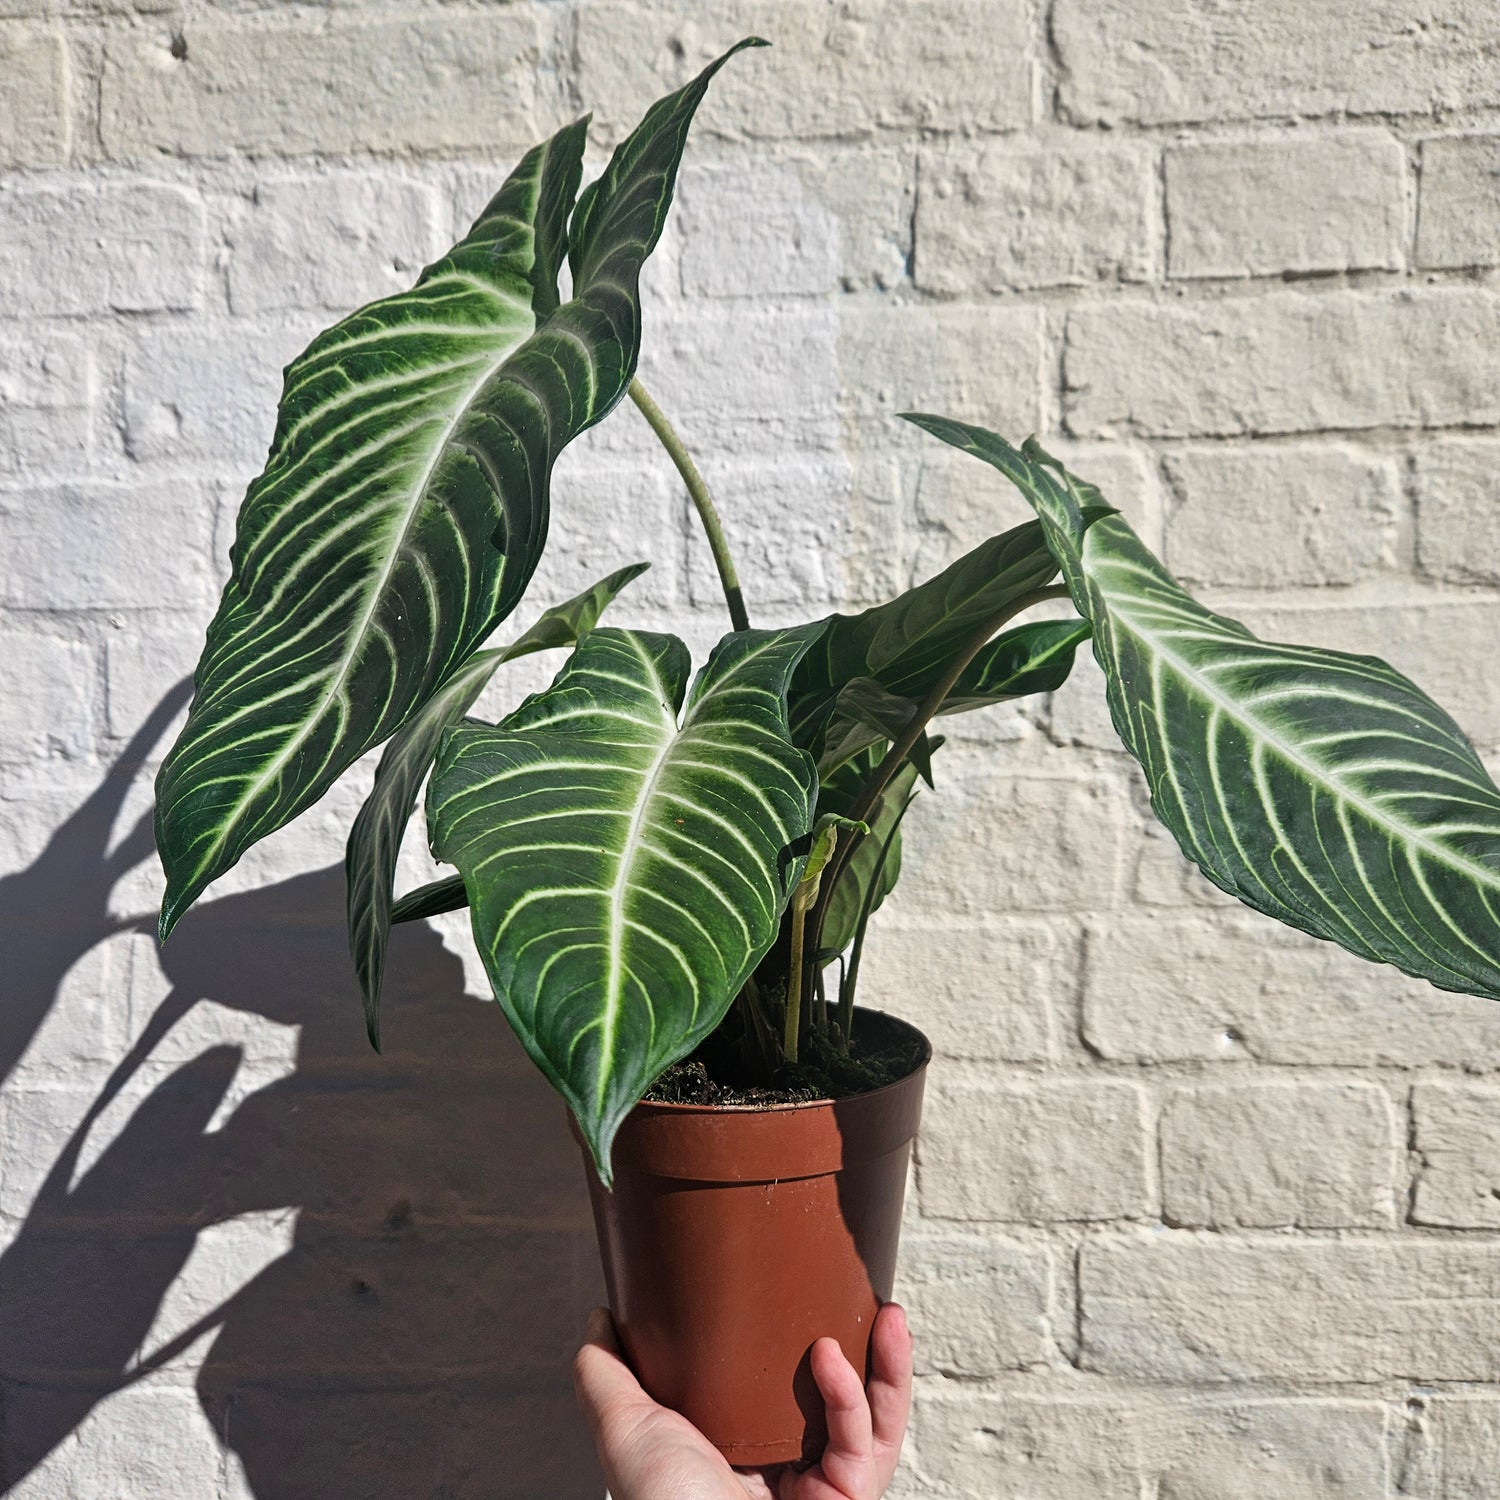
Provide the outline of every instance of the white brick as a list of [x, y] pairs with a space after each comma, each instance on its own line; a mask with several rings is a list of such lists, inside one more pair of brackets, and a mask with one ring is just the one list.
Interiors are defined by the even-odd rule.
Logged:
[[90, 441], [93, 364], [86, 344], [73, 335], [52, 332], [16, 340], [0, 340], [0, 474], [53, 469], [79, 469], [86, 463]]
[[330, 173], [323, 176], [273, 179], [257, 184], [253, 201], [230, 234], [229, 295], [233, 312], [252, 315], [292, 308], [330, 309], [341, 314], [374, 299], [411, 287], [422, 267], [440, 252], [437, 236], [438, 200], [434, 189], [421, 183], [362, 173]]
[[1500, 584], [1500, 444], [1483, 440], [1455, 439], [1424, 443], [1415, 456], [1416, 506], [1416, 550], [1419, 569], [1433, 578], [1460, 583]]
[[[982, 1061], [1044, 1062], [1053, 1054], [1052, 1016], [1070, 1011], [1078, 979], [1079, 943], [1070, 935], [1043, 921], [1005, 920], [985, 925], [955, 926], [902, 921], [906, 890], [901, 887], [872, 919], [861, 969], [860, 1003], [903, 1017], [925, 1032], [939, 1055]], [[909, 817], [920, 817], [923, 808], [915, 807]]]
[[896, 1298], [905, 1305], [914, 1334], [917, 1365], [921, 1373], [946, 1373], [972, 1379], [1051, 1362], [1057, 1354], [1049, 1333], [1052, 1277], [1049, 1250], [968, 1236], [919, 1234], [903, 1235]]
[[1034, 307], [893, 306], [877, 302], [871, 305], [852, 304], [839, 313], [839, 385], [849, 410], [865, 432], [930, 453], [935, 440], [896, 420], [896, 413], [909, 410], [930, 412], [979, 423], [1005, 434], [1024, 436], [1040, 427], [1041, 318]]
[[283, 154], [452, 149], [530, 144], [539, 133], [533, 107], [542, 28], [538, 13], [516, 5], [471, 16], [420, 13], [390, 21], [335, 14], [315, 26], [277, 18], [199, 19], [189, 28], [187, 57], [174, 57], [168, 27], [113, 28], [107, 40], [101, 86], [101, 130], [104, 148], [113, 157], [138, 157], [156, 152], [210, 157], [239, 151]]
[[681, 269], [683, 291], [692, 296], [763, 298], [827, 293], [837, 286], [839, 259], [838, 226], [832, 215], [810, 198], [798, 174], [776, 165], [758, 164], [732, 167], [697, 168], [682, 174], [678, 211], [682, 236]]
[[1415, 1189], [1412, 1219], [1417, 1223], [1462, 1228], [1500, 1229], [1500, 1088], [1436, 1083], [1419, 1086], [1413, 1092], [1414, 1144], [1420, 1164]]
[[306, 326], [231, 324], [216, 330], [166, 327], [143, 332], [126, 354], [124, 377], [124, 435], [129, 456], [138, 461], [198, 461], [212, 466], [216, 474], [256, 472], [264, 462], [274, 428], [284, 366], [310, 342], [314, 329]]
[[837, 7], [807, 6], [796, 0], [759, 0], [750, 6], [730, 0], [681, 6], [624, 4], [610, 0], [585, 6], [578, 22], [579, 93], [612, 136], [632, 124], [649, 101], [682, 84], [735, 38], [754, 32], [775, 44], [770, 50], [735, 58], [716, 81], [701, 112], [703, 133], [758, 139], [825, 137], [861, 138], [889, 128], [958, 131], [1011, 129], [1030, 122], [1027, 12], [1017, 0], [855, 0]]
[[205, 244], [204, 206], [193, 193], [173, 186], [147, 183], [127, 186], [14, 188], [0, 193], [0, 314], [15, 316], [194, 309], [200, 301]]
[[1164, 1215], [1171, 1223], [1186, 1227], [1380, 1227], [1390, 1224], [1394, 1212], [1395, 1124], [1390, 1098], [1381, 1088], [1364, 1083], [1212, 1085], [1174, 1090], [1165, 1102], [1160, 1127]]
[[1500, 102], [1500, 86], [1490, 62], [1500, 25], [1486, 0], [1436, 0], [1416, 25], [1402, 0], [1337, 0], [1311, 7], [1294, 0], [1265, 0], [1253, 7], [1204, 7], [1177, 0], [1062, 0], [1051, 16], [1051, 32], [1063, 71], [1061, 102], [1069, 117], [1086, 122], [1167, 122], [1334, 114], [1411, 113]]
[[689, 501], [664, 453], [652, 468], [602, 461], [598, 456], [566, 450], [553, 475], [548, 545], [536, 577], [516, 615], [529, 619], [549, 600], [559, 602], [582, 591], [607, 572], [635, 561], [650, 561], [650, 570], [633, 582], [610, 611], [607, 623], [635, 622], [643, 626], [662, 609], [680, 605], [684, 596]]
[[1482, 1070], [1500, 1069], [1500, 1006], [1476, 997], [1437, 992], [1423, 981], [1407, 978], [1388, 966], [1374, 965], [1233, 905], [1214, 915], [1199, 911], [1121, 917], [1097, 925], [1087, 945], [1083, 1030], [1088, 1044], [1108, 1059], [1148, 1062], [1256, 1060], [1294, 1064], [1413, 1067], [1434, 1064]]
[[1494, 1381], [1500, 1377], [1500, 1247], [1491, 1244], [1395, 1240], [1252, 1240], [1158, 1232], [1154, 1235], [1090, 1241], [1081, 1252], [1080, 1285], [1084, 1368], [1120, 1378], [1178, 1382], [1288, 1380], [1307, 1385], [1385, 1379]]
[[95, 655], [87, 646], [45, 634], [0, 628], [0, 662], [4, 663], [6, 685], [0, 741], [0, 760], [14, 763], [60, 756], [74, 759], [92, 749]]
[[[163, 1384], [139, 1386], [108, 1395], [94, 1406], [75, 1389], [16, 1384], [7, 1388], [6, 1421], [17, 1466], [29, 1459], [36, 1434], [61, 1426], [66, 1434], [24, 1486], [25, 1493], [47, 1500], [65, 1496], [70, 1500], [109, 1500], [171, 1494], [209, 1496], [220, 1492], [223, 1463], [214, 1432], [192, 1387]], [[77, 1413], [82, 1417], [75, 1430], [66, 1431]]]
[[923, 1212], [936, 1217], [980, 1221], [1041, 1222], [1104, 1220], [1145, 1216], [1151, 1209], [1146, 1182], [1146, 1147], [1142, 1094], [1131, 1084], [1093, 1080], [999, 1083], [946, 1077], [941, 1071], [929, 1081], [919, 1153]]
[[1417, 261], [1420, 266], [1438, 268], [1500, 265], [1500, 136], [1432, 138], [1422, 143], [1420, 190], [1417, 232]]
[[1500, 1465], [1500, 1401], [1491, 1396], [1437, 1396], [1429, 1399], [1433, 1430], [1438, 1446], [1437, 1483], [1430, 1493], [1433, 1500], [1487, 1500], [1493, 1491], [1495, 1475]]
[[1273, 1494], [1280, 1500], [1366, 1500], [1386, 1493], [1385, 1412], [1378, 1402], [1245, 1400], [1223, 1405], [1197, 1404], [1141, 1413], [1139, 1420], [1148, 1430], [1146, 1472], [1155, 1482], [1157, 1500], [1260, 1500]]
[[1415, 293], [1273, 292], [1256, 298], [1202, 303], [1117, 302], [1080, 309], [1068, 318], [1065, 358], [1066, 410], [1070, 430], [1086, 435], [1133, 431], [1162, 436], [1283, 433], [1393, 426], [1483, 425], [1500, 421], [1500, 300], [1478, 290], [1428, 288]]
[[1385, 132], [1363, 131], [1334, 136], [1294, 136], [1230, 143], [1201, 143], [1169, 148], [1164, 157], [1168, 227], [1168, 270], [1173, 277], [1241, 277], [1284, 273], [1401, 268], [1405, 220], [1405, 155], [1399, 143]]
[[214, 510], [203, 488], [184, 480], [160, 480], [141, 485], [90, 483], [0, 493], [0, 532], [6, 540], [0, 551], [0, 602], [30, 609], [128, 609], [144, 605], [197, 603], [212, 597], [214, 580], [209, 559]]
[[[646, 319], [640, 375], [692, 451], [701, 454], [710, 442], [723, 457], [764, 459], [767, 454], [794, 448], [831, 450], [838, 445], [837, 321], [833, 308], [811, 302], [772, 309], [751, 302], [703, 302]], [[601, 443], [629, 442], [636, 451], [660, 452], [638, 414], [630, 410], [601, 428]]]
[[761, 147], [716, 165], [696, 166], [691, 149], [678, 178], [678, 196], [669, 221], [682, 229], [681, 283], [690, 296], [757, 297], [811, 296], [828, 291], [888, 290], [904, 283], [912, 245], [912, 206], [916, 196], [915, 152], [829, 142], [814, 150], [786, 145], [767, 161]]
[[[56, 873], [73, 855], [96, 861], [103, 834], [91, 825], [99, 816], [91, 810], [72, 829], [64, 826], [66, 816], [77, 812], [85, 799], [76, 792], [61, 801], [66, 810], [61, 818], [44, 790], [27, 795], [25, 803], [52, 813], [49, 844], [40, 863], [22, 877], [32, 888], [24, 896], [10, 891], [0, 915], [0, 940], [9, 954], [7, 988], [11, 1018], [3, 1045], [8, 1072], [3, 1088], [5, 1154], [0, 1173], [0, 1213], [20, 1214], [55, 1166], [59, 1152], [123, 1054], [127, 1036], [125, 996], [129, 951], [101, 913], [110, 888], [106, 880], [74, 878], [69, 884], [75, 893], [87, 892], [98, 904], [94, 913], [82, 913], [77, 895], [68, 898]], [[66, 1218], [67, 1205], [55, 1205]], [[7, 828], [6, 855], [11, 851]]]
[[0, 167], [27, 167], [57, 164], [66, 160], [70, 148], [72, 107], [69, 96], [66, 42], [60, 31], [38, 26], [0, 23], [0, 76], [9, 79], [5, 109], [0, 112]]
[[1154, 155], [1142, 147], [1057, 150], [990, 145], [923, 153], [920, 162], [920, 191], [917, 205], [915, 275], [919, 287], [946, 294], [1083, 284], [1112, 279], [1139, 281], [1149, 277], [1154, 260]]
[[189, 677], [203, 648], [203, 633], [208, 617], [206, 608], [191, 616], [173, 615], [164, 626], [120, 625], [106, 641], [105, 652], [106, 729], [109, 735], [120, 740], [134, 734], [174, 685]]
[[1403, 508], [1400, 480], [1394, 461], [1343, 448], [1300, 444], [1295, 446], [1209, 447], [1174, 450], [1163, 460], [1170, 491], [1164, 562], [1179, 579], [1228, 587], [1268, 588], [1352, 583], [1393, 566], [1398, 554]]
[[[847, 461], [838, 454], [805, 459], [722, 462], [713, 466], [713, 493], [732, 544], [736, 565], [747, 599], [759, 606], [790, 608], [800, 617], [837, 606], [845, 595], [846, 578], [839, 565], [852, 545], [864, 540], [852, 523], [852, 475]], [[715, 565], [694, 512], [688, 546], [690, 597], [699, 609], [721, 609], [722, 592]]]
[[918, 1432], [923, 1471], [943, 1486], [936, 1494], [1002, 1500], [1134, 1500], [1140, 1492], [1141, 1440], [1136, 1414], [1104, 1404], [980, 1393], [944, 1395], [942, 1399], [918, 1400]]
[[[938, 793], [924, 796], [903, 825], [904, 857], [900, 908], [905, 915], [940, 916], [1097, 911], [1115, 904], [1119, 887], [1123, 826], [1123, 795], [1112, 785], [1016, 774], [992, 747], [949, 746], [943, 750]], [[1000, 830], [1017, 827], [1030, 830], [1025, 841], [1000, 836]]]
[[777, 152], [778, 166], [798, 176], [809, 199], [831, 217], [837, 238], [836, 261], [841, 289], [848, 291], [894, 289], [905, 283], [913, 244], [912, 222], [915, 193], [915, 157], [912, 151], [827, 145], [810, 151], [784, 147]]

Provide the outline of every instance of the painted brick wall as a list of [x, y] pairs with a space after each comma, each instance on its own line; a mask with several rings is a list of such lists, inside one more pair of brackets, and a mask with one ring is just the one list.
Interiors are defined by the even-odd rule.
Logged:
[[[141, 924], [159, 887], [145, 824], [150, 784], [220, 581], [235, 506], [269, 439], [280, 366], [335, 313], [401, 284], [468, 221], [522, 147], [587, 107], [606, 146], [648, 101], [746, 30], [779, 44], [735, 61], [702, 113], [671, 230], [649, 275], [643, 372], [718, 487], [757, 617], [785, 621], [885, 597], [1024, 513], [996, 477], [891, 420], [914, 405], [1042, 435], [1129, 513], [1179, 573], [1263, 632], [1382, 653], [1440, 695], [1486, 753], [1500, 735], [1500, 7], [1492, 0], [641, 0], [260, 4], [247, 0], [0, 0], [0, 1463], [8, 1492], [34, 1500], [353, 1500], [366, 1495], [560, 1500], [599, 1492], [562, 1371], [598, 1280], [580, 1173], [555, 1101], [505, 1036], [454, 925], [400, 935], [384, 1058], [367, 1053], [341, 947], [340, 838], [361, 778], [244, 861], [160, 955]], [[1206, 888], [1148, 822], [1138, 776], [1112, 740], [1091, 666], [1050, 701], [955, 721], [938, 789], [913, 813], [905, 884], [871, 944], [870, 997], [924, 1024], [940, 1050], [910, 1206], [903, 1275], [920, 1342], [919, 1406], [900, 1496], [982, 1500], [1493, 1500], [1500, 1484], [1500, 1008], [1412, 983], [1256, 919]], [[723, 623], [708, 557], [666, 464], [626, 409], [565, 457], [539, 603], [639, 555], [656, 564], [618, 613], [710, 642]]]

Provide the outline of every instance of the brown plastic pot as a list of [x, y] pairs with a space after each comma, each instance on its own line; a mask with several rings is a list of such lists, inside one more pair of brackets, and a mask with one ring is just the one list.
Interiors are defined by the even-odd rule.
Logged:
[[915, 1028], [876, 1012], [858, 1011], [855, 1030], [893, 1027], [921, 1041], [922, 1059], [910, 1074], [893, 1084], [850, 1098], [762, 1108], [641, 1103], [625, 1121], [613, 1145], [614, 1189], [606, 1192], [585, 1158], [608, 1295], [626, 1357], [648, 1393], [697, 1425], [732, 1465], [753, 1466], [816, 1458], [826, 1439], [821, 1400], [810, 1374], [809, 1351], [819, 1336], [835, 1337], [856, 1369], [868, 1372], [870, 1328], [877, 1309], [891, 1295], [909, 1158], [918, 1125], [930, 1046]]

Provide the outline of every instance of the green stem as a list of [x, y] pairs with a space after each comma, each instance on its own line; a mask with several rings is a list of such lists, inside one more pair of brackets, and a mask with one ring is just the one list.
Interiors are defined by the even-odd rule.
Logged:
[[[882, 793], [920, 738], [971, 660], [1010, 619], [1039, 603], [1069, 596], [1066, 586], [1056, 585], [1034, 590], [1013, 601], [984, 622], [960, 648], [870, 776], [847, 816], [850, 823], [868, 823]], [[816, 954], [820, 949], [824, 919], [834, 891], [861, 836], [855, 829], [847, 839], [840, 840], [823, 874], [819, 897], [805, 923], [807, 947]], [[799, 977], [794, 969], [789, 982], [789, 999]]]
[[856, 924], [847, 965], [841, 979], [839, 994], [839, 1026], [846, 1048], [852, 1034], [853, 1014], [863, 946], [875, 899], [892, 848], [899, 834], [900, 825], [914, 798], [909, 796], [907, 802], [899, 811], [872, 870]]
[[802, 973], [804, 967], [806, 906], [802, 893], [803, 888], [800, 883], [791, 901], [791, 923], [787, 1002], [784, 1021], [782, 1052], [786, 1061], [794, 1064], [798, 1061], [803, 997], [804, 993]]
[[708, 489], [691, 456], [660, 408], [642, 385], [638, 378], [633, 378], [628, 388], [630, 396], [673, 461], [689, 492], [710, 545], [734, 630], [743, 631], [750, 628], [742, 592], [722, 524]]

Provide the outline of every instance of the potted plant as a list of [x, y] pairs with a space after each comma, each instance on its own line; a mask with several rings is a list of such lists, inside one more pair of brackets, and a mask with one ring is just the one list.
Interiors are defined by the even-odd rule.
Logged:
[[[796, 1458], [819, 1439], [803, 1356], [815, 1336], [832, 1331], [858, 1365], [893, 1271], [901, 1194], [930, 1049], [917, 1031], [855, 1006], [865, 930], [900, 873], [901, 822], [936, 749], [935, 718], [1057, 688], [1090, 637], [1118, 732], [1145, 772], [1156, 813], [1210, 880], [1269, 916], [1447, 988], [1500, 997], [1500, 793], [1449, 716], [1380, 660], [1264, 642], [1189, 598], [1099, 494], [1038, 448], [933, 415], [910, 420], [1000, 470], [1036, 515], [877, 609], [779, 630], [752, 630], [723, 532], [702, 480], [664, 416], [633, 378], [640, 344], [639, 270], [659, 238], [693, 111], [729, 53], [652, 108], [580, 195], [586, 120], [566, 127], [523, 159], [464, 238], [405, 292], [360, 309], [324, 333], [289, 367], [270, 456], [242, 505], [228, 581], [197, 669], [190, 717], [157, 778], [157, 839], [167, 877], [160, 936], [256, 841], [304, 811], [371, 747], [386, 747], [347, 846], [348, 921], [372, 1042], [392, 923], [465, 906], [497, 999], [525, 1049], [566, 1101], [587, 1156], [607, 1278], [626, 1349], [652, 1393], [681, 1408], [738, 1463]], [[630, 394], [681, 471], [712, 545], [733, 627], [697, 673], [675, 637], [599, 626], [600, 613], [645, 564], [622, 567], [500, 649], [483, 643], [518, 606], [546, 543], [549, 475], [561, 449]], [[547, 647], [571, 651], [552, 684], [494, 724], [465, 717], [502, 662]], [[396, 854], [423, 785], [432, 851], [458, 873], [395, 901]], [[1019, 620], [1046, 600], [1071, 602], [1069, 619]]]

